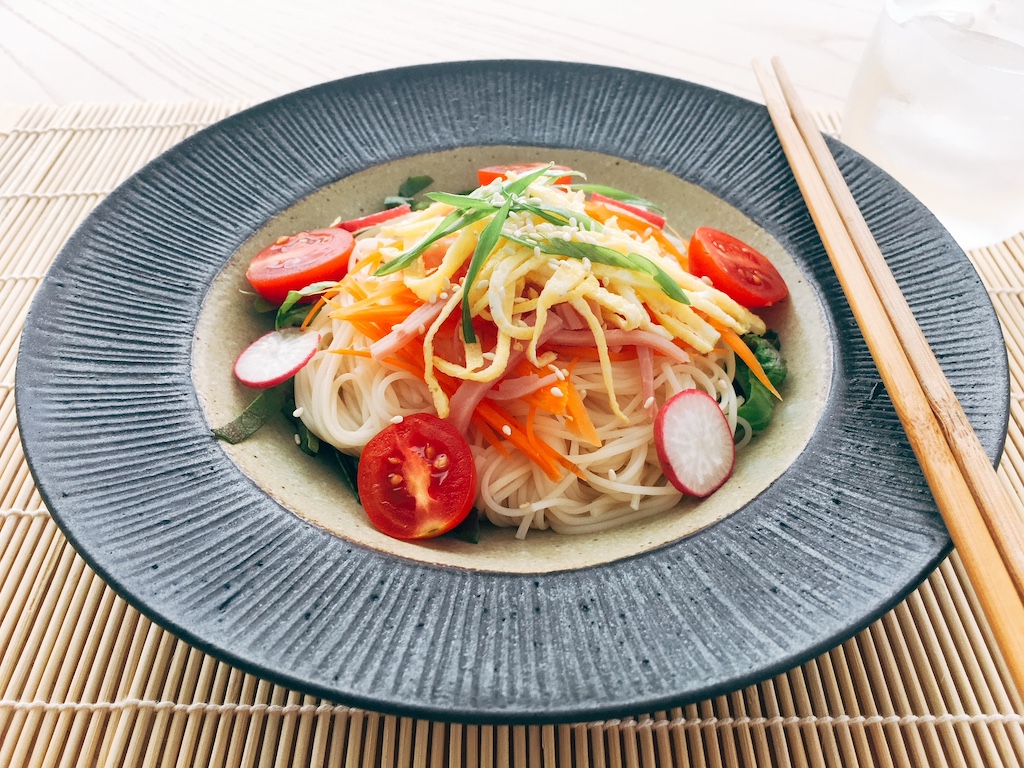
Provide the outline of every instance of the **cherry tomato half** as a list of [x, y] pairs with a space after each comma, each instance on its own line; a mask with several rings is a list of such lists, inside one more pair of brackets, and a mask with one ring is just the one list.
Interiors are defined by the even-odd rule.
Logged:
[[692, 235], [688, 249], [689, 272], [699, 277], [708, 277], [714, 286], [747, 308], [765, 307], [788, 297], [788, 288], [784, 280], [772, 263], [765, 256], [742, 241], [726, 233], [707, 227], [700, 227]]
[[477, 474], [470, 447], [464, 436], [448, 422], [434, 415], [422, 413], [407, 416], [399, 423], [388, 426], [372, 438], [364, 448], [359, 461], [357, 482], [360, 499], [372, 524], [385, 534], [402, 539], [416, 539], [434, 537], [451, 530], [464, 520], [472, 508], [476, 496]]
[[[515, 164], [492, 166], [484, 168], [478, 170], [478, 179], [480, 186], [485, 186], [496, 179], [507, 177], [509, 173], [523, 174], [547, 164], [541, 163], [523, 163]], [[571, 176], [564, 176], [556, 179], [555, 184], [569, 184], [573, 181]], [[554, 165], [550, 170], [558, 172], [567, 172], [572, 169], [564, 166]]]
[[281, 304], [290, 290], [299, 290], [313, 283], [332, 280], [339, 280], [346, 274], [350, 255], [354, 246], [354, 239], [351, 233], [343, 229], [330, 228], [300, 232], [272, 244], [261, 251], [254, 257], [245, 275], [256, 292], [270, 303]]

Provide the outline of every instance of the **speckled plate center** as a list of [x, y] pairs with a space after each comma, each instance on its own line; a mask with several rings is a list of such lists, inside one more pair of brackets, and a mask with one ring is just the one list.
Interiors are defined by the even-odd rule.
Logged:
[[794, 262], [774, 238], [733, 207], [704, 190], [660, 170], [599, 153], [524, 147], [469, 147], [395, 160], [357, 173], [302, 200], [265, 225], [233, 256], [212, 286], [197, 322], [193, 380], [210, 425], [222, 425], [235, 417], [256, 393], [235, 382], [230, 370], [236, 356], [253, 339], [272, 328], [271, 319], [254, 311], [244, 272], [253, 255], [280, 236], [329, 225], [336, 217], [351, 218], [380, 209], [384, 196], [393, 193], [408, 176], [426, 174], [435, 179], [432, 190], [459, 191], [475, 186], [475, 169], [508, 162], [551, 161], [585, 171], [589, 180], [628, 190], [662, 205], [675, 229], [685, 236], [701, 225], [714, 226], [755, 244], [778, 265], [792, 290], [790, 299], [759, 314], [780, 334], [791, 373], [771, 428], [739, 453], [736, 471], [724, 487], [706, 500], [686, 500], [677, 509], [599, 533], [567, 535], [548, 531], [530, 531], [524, 540], [515, 539], [514, 529], [483, 524], [480, 543], [470, 544], [448, 536], [427, 542], [402, 542], [381, 534], [373, 528], [330, 460], [314, 460], [296, 448], [290, 423], [281, 417], [245, 444], [223, 446], [244, 472], [267, 493], [301, 517], [352, 542], [413, 559], [466, 568], [528, 573], [580, 568], [631, 556], [689, 535], [742, 507], [782, 474], [804, 448], [823, 410], [831, 369], [831, 346], [820, 302]]

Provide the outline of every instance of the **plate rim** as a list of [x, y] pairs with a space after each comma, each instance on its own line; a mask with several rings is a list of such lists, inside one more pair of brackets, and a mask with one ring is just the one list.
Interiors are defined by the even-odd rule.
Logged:
[[[687, 692], [638, 693], [627, 701], [620, 692], [616, 701], [545, 700], [528, 707], [521, 700], [509, 709], [483, 694], [476, 705], [461, 707], [448, 700], [441, 706], [422, 698], [415, 702], [398, 692], [381, 696], [324, 685], [300, 675], [267, 666], [254, 659], [251, 645], [242, 653], [192, 628], [179, 617], [166, 615], [139, 586], [125, 582], [125, 571], [107, 550], [98, 550], [82, 529], [84, 518], [64, 514], [69, 505], [60, 499], [62, 482], [52, 476], [53, 443], [29, 429], [21, 430], [26, 459], [43, 499], [67, 537], [99, 575], [138, 610], [200, 649], [257, 675], [333, 700], [341, 699], [352, 705], [411, 716], [467, 722], [538, 723], [588, 720], [661, 708], [722, 693], [782, 672], [855, 635], [909, 594], [952, 549], [947, 537], [941, 537], [913, 578], [874, 603], [874, 610], [862, 614], [839, 635], [833, 633], [814, 646], [778, 656], [770, 663], [762, 664], [754, 675], [735, 674]], [[103, 200], [65, 244], [35, 296], [26, 323], [27, 339], [41, 340], [51, 334], [43, 297], [53, 294], [61, 282], [77, 276], [71, 268], [75, 254], [96, 252], [96, 241], [109, 217], [129, 209], [139, 195], [151, 194], [153, 182], [175, 177], [170, 166], [187, 162], [194, 150], [210, 151], [228, 146], [235, 131], [269, 127], [268, 118], [278, 118], [293, 105], [315, 105], [321, 98], [357, 90], [372, 102], [372, 90], [400, 88], [403, 83], [478, 82], [490, 76], [510, 89], [511, 76], [520, 75], [564, 87], [574, 76], [643, 84], [651, 98], [665, 92], [690, 94], [710, 110], [733, 108], [746, 115], [765, 110], [761, 105], [707, 87], [667, 77], [611, 67], [561, 62], [498, 60], [487, 62], [453, 62], [421, 65], [368, 73], [303, 89], [257, 105], [204, 128], [147, 163]], [[914, 213], [947, 253], [960, 251], [936, 221], [894, 181], [844, 145], [830, 139], [829, 145], [843, 162], [844, 170], [863, 182], [865, 175], [886, 189]], [[18, 425], [38, 425], [40, 409], [49, 404], [31, 385], [38, 384], [40, 346], [29, 343], [19, 352], [16, 381]], [[1008, 421], [1009, 385], [1003, 391], [1002, 426], [986, 437], [990, 458], [1001, 454]], [[715, 529], [751, 516], [750, 505], [710, 528]], [[627, 560], [634, 563], [680, 548], [678, 543]], [[418, 565], [417, 571], [446, 574], [451, 579], [450, 567]], [[998, 377], [1008, 383], [1005, 343]], [[519, 576], [494, 575], [494, 589]], [[989, 314], [995, 317], [989, 297], [983, 292]], [[583, 569], [603, 573], [609, 565]], [[541, 574], [547, 581], [559, 574]]]

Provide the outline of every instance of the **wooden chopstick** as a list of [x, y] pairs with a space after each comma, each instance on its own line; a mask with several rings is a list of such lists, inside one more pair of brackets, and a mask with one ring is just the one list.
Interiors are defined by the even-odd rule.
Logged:
[[771, 60], [777, 78], [795, 121], [866, 269], [960, 468], [967, 481], [1020, 597], [1024, 601], [1024, 518], [1002, 484], [917, 322], [905, 298], [887, 265], [836, 163], [810, 113], [803, 105], [778, 58]]
[[[851, 196], [847, 205], [834, 202], [827, 181], [829, 177], [850, 195], [839, 171], [819, 171], [819, 161], [825, 168], [836, 164], [818, 132], [812, 127], [806, 130], [818, 140], [805, 139], [793, 116], [807, 114], [786, 78], [784, 96], [765, 65], [755, 62], [754, 69], [775, 129], [842, 288], [975, 591], [1018, 691], [1024, 692], [1024, 600], [1016, 587], [1023, 571], [1015, 568], [1017, 557], [1003, 557], [987, 521], [990, 517], [1004, 547], [1014, 547], [1013, 520], [1003, 519], [1012, 514], [1015, 506], [997, 501], [1001, 485], [985, 455], [980, 468], [964, 429], [978, 442], [951, 390], [935, 381], [936, 376], [946, 381], [909, 308], [903, 313], [897, 306], [907, 305], [880, 254], [872, 261], [878, 245], [863, 245], [866, 256], [858, 250], [865, 233], [874, 244], [866, 224], [847, 225], [839, 205], [847, 217], [864, 222]], [[877, 276], [880, 287], [876, 289], [872, 278]], [[781, 64], [775, 60], [776, 71], [782, 72]], [[850, 234], [863, 227], [860, 237]], [[817, 159], [813, 146], [819, 146]], [[890, 318], [889, 303], [895, 319]]]

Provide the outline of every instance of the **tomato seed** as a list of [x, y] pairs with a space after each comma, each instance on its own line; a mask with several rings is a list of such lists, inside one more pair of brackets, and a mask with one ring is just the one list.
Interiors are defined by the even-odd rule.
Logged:
[[428, 444], [425, 449], [425, 453], [428, 460], [433, 460], [436, 455], [436, 448], [432, 445]]
[[399, 474], [393, 473], [388, 475], [388, 479], [392, 487], [396, 487], [400, 486], [403, 482], [403, 477]]
[[449, 464], [449, 459], [447, 454], [440, 454], [433, 463], [434, 468], [440, 470], [446, 469]]

